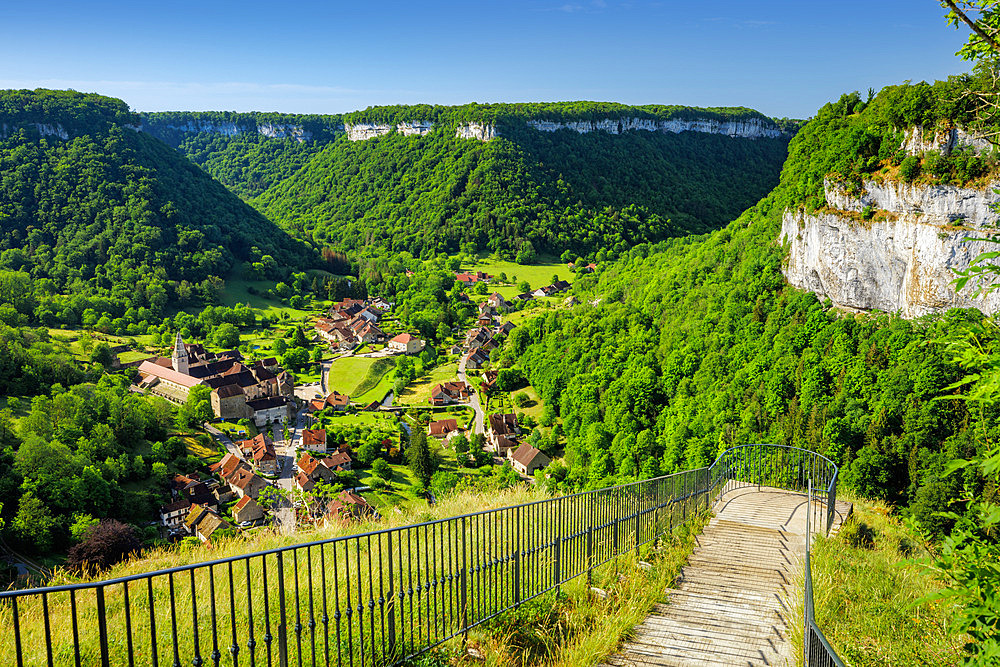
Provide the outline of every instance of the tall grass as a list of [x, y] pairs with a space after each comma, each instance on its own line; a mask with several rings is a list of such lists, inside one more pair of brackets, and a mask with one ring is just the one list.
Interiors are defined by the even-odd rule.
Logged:
[[[961, 647], [969, 638], [950, 633], [949, 622], [953, 610], [947, 602], [922, 600], [945, 585], [925, 565], [929, 556], [926, 545], [896, 517], [888, 506], [878, 502], [856, 501], [853, 515], [835, 537], [815, 537], [812, 558], [816, 622], [841, 658], [854, 667], [916, 665], [954, 665], [960, 663]], [[796, 626], [795, 642], [801, 657], [802, 629]]]
[[[619, 488], [525, 505], [541, 497], [527, 488], [484, 495], [457, 495], [426, 510], [395, 515], [378, 524], [340, 526], [296, 536], [300, 547], [275, 553], [266, 551], [296, 544], [292, 539], [273, 534], [221, 542], [212, 549], [165, 549], [112, 569], [102, 580], [161, 571], [155, 576], [75, 591], [59, 591], [19, 598], [16, 606], [0, 603], [0, 627], [13, 628], [16, 613], [26, 665], [84, 663], [99, 663], [103, 635], [112, 665], [154, 663], [207, 664], [215, 653], [237, 653], [245, 663], [269, 664], [283, 642], [291, 664], [386, 664], [459, 634], [465, 626], [482, 627], [482, 639], [503, 637], [505, 610], [538, 594], [543, 603], [554, 582], [611, 558], [596, 574], [597, 584], [608, 591], [607, 600], [589, 600], [583, 576], [564, 585], [556, 616], [565, 622], [532, 624], [551, 638], [539, 644], [553, 648], [543, 659], [554, 664], [576, 665], [596, 651], [612, 651], [622, 634], [642, 618], [685, 557], [687, 530], [647, 556], [660, 565], [648, 574], [629, 565], [629, 557], [610, 558], [678, 523], [703, 502], [698, 498], [631, 515], [652, 498], [676, 498], [688, 484], [684, 475], [628, 489]], [[13, 663], [15, 634], [0, 632], [0, 664]], [[517, 660], [519, 639], [501, 640], [491, 652]], [[234, 561], [165, 573], [161, 570], [228, 558]], [[80, 583], [68, 573], [60, 573], [51, 584]], [[424, 522], [473, 513], [481, 513], [429, 524]], [[513, 613], [529, 613], [538, 606], [526, 605]]]
[[602, 590], [604, 596], [593, 593], [584, 576], [564, 585], [559, 592], [547, 593], [470, 631], [467, 651], [455, 643], [411, 663], [418, 666], [435, 667], [442, 665], [482, 662], [488, 667], [579, 667], [596, 664], [615, 651], [658, 602], [664, 601], [666, 589], [672, 587], [694, 546], [694, 539], [708, 519], [706, 512], [680, 526], [653, 546], [641, 548], [641, 558], [652, 567], [641, 567], [634, 549], [593, 571], [592, 587]]

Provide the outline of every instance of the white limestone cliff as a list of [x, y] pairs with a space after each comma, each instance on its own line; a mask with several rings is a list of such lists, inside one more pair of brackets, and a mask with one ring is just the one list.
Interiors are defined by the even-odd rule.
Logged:
[[[194, 133], [219, 134], [225, 136], [232, 137], [249, 132], [256, 132], [265, 137], [289, 139], [301, 143], [313, 140], [313, 134], [300, 125], [264, 122], [256, 125], [243, 125], [232, 122], [222, 122], [192, 119], [182, 123], [168, 123], [163, 125], [166, 129], [183, 132]], [[138, 126], [139, 131], [144, 130], [143, 126]], [[336, 127], [331, 129], [338, 130], [342, 128]]]
[[616, 135], [633, 130], [678, 133], [688, 131], [717, 134], [750, 139], [765, 138], [777, 138], [785, 134], [780, 128], [759, 118], [725, 121], [710, 119], [683, 119], [657, 120], [638, 118], [623, 118], [589, 121], [577, 121], [563, 122], [543, 120], [529, 120], [528, 124], [538, 130], [551, 132], [563, 129], [567, 129], [581, 133], [601, 131]]
[[[41, 136], [55, 136], [65, 140], [69, 138], [69, 132], [60, 124], [30, 123], [25, 125], [27, 125], [36, 129]], [[14, 132], [15, 126], [4, 123], [0, 125], [0, 138], [5, 138]]]
[[472, 122], [458, 125], [456, 129], [456, 138], [473, 139], [481, 141], [489, 141], [500, 135], [493, 124], [476, 123]]
[[957, 149], [971, 148], [974, 153], [978, 155], [991, 150], [991, 144], [985, 139], [958, 127], [949, 128], [927, 131], [921, 126], [917, 125], [905, 130], [902, 147], [909, 155], [920, 156], [924, 153], [936, 151], [944, 155], [949, 155]]
[[386, 135], [393, 131], [406, 136], [425, 136], [433, 130], [433, 123], [429, 121], [412, 121], [410, 122], [402, 122], [394, 125], [388, 124], [358, 123], [345, 125], [345, 131], [350, 141], [361, 141]]
[[[952, 283], [955, 269], [965, 269], [981, 252], [999, 249], [997, 245], [968, 238], [982, 238], [1000, 232], [1000, 216], [991, 209], [1000, 199], [993, 186], [982, 190], [952, 186], [919, 186], [892, 182], [880, 183], [865, 181], [861, 195], [851, 195], [830, 180], [825, 183], [827, 204], [835, 210], [810, 214], [800, 210], [785, 210], [780, 238], [789, 244], [789, 256], [783, 273], [790, 284], [829, 298], [837, 306], [846, 310], [899, 312], [908, 319], [954, 307], [975, 307], [986, 313], [1000, 312], [1000, 292], [973, 299], [974, 288], [968, 285], [959, 294]], [[869, 206], [889, 213], [886, 219], [863, 221], [857, 214]]]

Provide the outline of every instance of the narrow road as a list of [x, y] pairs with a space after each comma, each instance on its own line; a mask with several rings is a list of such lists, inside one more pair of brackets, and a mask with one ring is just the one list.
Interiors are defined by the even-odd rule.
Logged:
[[[485, 416], [479, 400], [478, 391], [470, 398], [470, 404], [474, 411], [475, 415], [473, 433], [485, 433]], [[457, 375], [459, 380], [466, 383], [471, 389], [472, 385], [467, 380], [464, 355], [459, 364]]]

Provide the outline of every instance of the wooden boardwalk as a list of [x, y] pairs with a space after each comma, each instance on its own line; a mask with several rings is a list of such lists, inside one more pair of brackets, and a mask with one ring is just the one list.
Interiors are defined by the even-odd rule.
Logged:
[[[683, 571], [677, 588], [668, 590], [669, 603], [657, 605], [647, 620], [635, 628], [634, 637], [623, 645], [620, 653], [608, 659], [605, 664], [614, 667], [677, 666], [789, 666], [795, 664], [789, 639], [790, 624], [802, 622], [793, 616], [795, 601], [799, 599], [798, 576], [804, 555], [807, 501], [804, 496], [773, 488], [748, 487], [726, 491], [716, 505], [716, 515], [696, 541], [696, 547]], [[838, 502], [834, 531], [850, 511], [849, 503]]]

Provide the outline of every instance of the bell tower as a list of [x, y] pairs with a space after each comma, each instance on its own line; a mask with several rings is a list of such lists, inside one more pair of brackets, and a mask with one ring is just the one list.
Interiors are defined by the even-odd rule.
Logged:
[[178, 332], [175, 340], [175, 344], [171, 359], [173, 369], [178, 372], [186, 375], [189, 374], [189, 358], [180, 333]]

